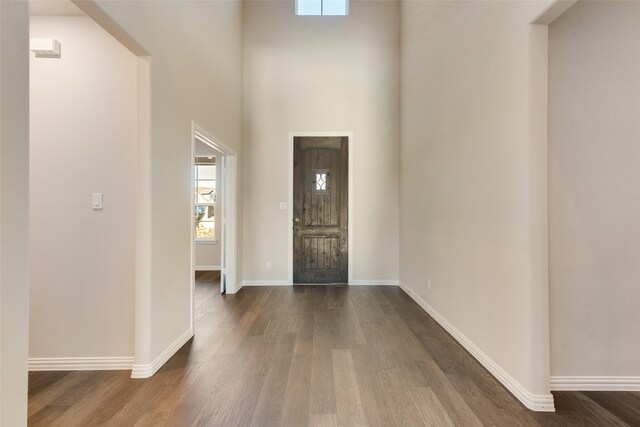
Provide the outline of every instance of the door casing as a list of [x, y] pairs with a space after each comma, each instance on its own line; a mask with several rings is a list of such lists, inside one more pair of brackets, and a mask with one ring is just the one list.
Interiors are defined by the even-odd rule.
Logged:
[[293, 240], [294, 236], [293, 231], [293, 200], [294, 196], [293, 187], [294, 179], [293, 175], [294, 161], [294, 137], [346, 137], [349, 145], [348, 162], [348, 235], [347, 239], [348, 253], [348, 284], [352, 284], [353, 280], [353, 262], [354, 256], [353, 233], [353, 221], [355, 214], [353, 199], [354, 174], [353, 167], [356, 150], [355, 141], [353, 132], [321, 132], [300, 131], [298, 132], [289, 132], [288, 150], [289, 148], [288, 171], [289, 176], [288, 183], [288, 283], [293, 286]]

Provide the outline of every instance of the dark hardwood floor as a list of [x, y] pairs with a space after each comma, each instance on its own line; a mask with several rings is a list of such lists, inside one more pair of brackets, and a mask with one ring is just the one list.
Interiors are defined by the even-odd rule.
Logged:
[[322, 286], [245, 288], [236, 295], [219, 295], [217, 273], [206, 273], [197, 276], [196, 335], [153, 378], [132, 380], [128, 371], [67, 372], [34, 372], [29, 375], [29, 425], [38, 426], [192, 426], [356, 426], [420, 426], [566, 426], [640, 426], [640, 393], [580, 392], [554, 393], [557, 413], [535, 413], [526, 409], [398, 287], [346, 287]]

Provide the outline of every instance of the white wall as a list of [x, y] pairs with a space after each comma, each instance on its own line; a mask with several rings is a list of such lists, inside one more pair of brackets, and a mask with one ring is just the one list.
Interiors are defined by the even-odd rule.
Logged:
[[[488, 357], [498, 376], [527, 406], [547, 411], [552, 401], [549, 391], [548, 309], [546, 219], [546, 27], [529, 25], [549, 4], [544, 2], [493, 2], [404, 1], [402, 5], [402, 133], [400, 179], [400, 278], [405, 285], [467, 339], [475, 351]], [[431, 279], [431, 291], [426, 286], [426, 278]]]
[[[29, 19], [31, 38], [54, 38], [62, 43], [61, 58], [38, 58], [31, 54], [30, 86], [31, 98], [30, 145], [30, 317], [29, 358], [110, 357], [132, 357], [134, 353], [135, 229], [135, 192], [137, 137], [136, 57], [89, 17], [56, 17], [34, 16]], [[92, 210], [92, 192], [103, 192], [104, 210]]]
[[150, 2], [97, 0], [93, 3], [77, 2], [80, 7], [116, 34], [126, 43], [139, 47], [138, 52], [150, 55], [150, 184], [150, 240], [145, 252], [149, 258], [148, 265], [140, 264], [149, 275], [139, 297], [146, 306], [139, 314], [149, 327], [140, 329], [140, 351], [136, 350], [136, 365], [147, 366], [190, 329], [190, 311], [192, 190], [191, 123], [192, 119], [241, 156], [242, 125], [242, 6], [240, 1], [232, 0], [226, 1]]
[[[293, 1], [249, 1], [244, 3], [245, 90], [243, 222], [244, 248], [243, 275], [245, 280], [288, 282], [288, 234], [291, 221], [286, 210], [279, 210], [279, 203], [289, 201], [289, 132], [354, 132], [355, 149], [350, 149], [350, 156], [354, 156], [353, 181], [353, 248], [353, 280], [398, 281], [398, 199], [399, 115], [399, 3], [394, 1], [351, 2], [349, 17], [296, 17]], [[272, 270], [265, 269], [266, 260], [272, 261]]]
[[640, 296], [640, 105], [640, 6], [637, 2], [579, 2], [550, 26], [549, 38], [549, 181], [550, 263], [552, 376], [640, 376], [640, 312], [638, 308]]
[[26, 426], [27, 404], [28, 297], [28, 207], [28, 138], [29, 112], [28, 11], [26, 2], [14, 2], [0, 1], [0, 426]]

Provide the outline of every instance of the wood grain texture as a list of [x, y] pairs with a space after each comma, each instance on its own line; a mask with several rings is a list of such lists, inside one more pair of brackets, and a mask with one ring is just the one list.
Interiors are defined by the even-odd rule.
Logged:
[[337, 418], [336, 414], [311, 414], [309, 426], [312, 427], [337, 427], [338, 425]]
[[554, 392], [557, 413], [535, 413], [526, 409], [398, 287], [303, 286], [299, 287], [247, 288], [235, 295], [219, 295], [218, 273], [198, 273], [196, 288], [196, 335], [151, 378], [133, 380], [127, 371], [30, 372], [28, 424], [34, 426], [319, 426], [482, 426], [640, 426], [640, 392]]
[[332, 355], [334, 374], [334, 381], [336, 393], [337, 411], [338, 425], [355, 426], [365, 426], [366, 422], [360, 398], [359, 390], [352, 359], [351, 354], [349, 350], [333, 350]]
[[293, 264], [293, 283], [343, 283], [347, 281], [348, 267], [348, 138], [336, 137], [321, 138], [317, 137], [294, 137], [294, 164], [293, 205], [294, 219]]

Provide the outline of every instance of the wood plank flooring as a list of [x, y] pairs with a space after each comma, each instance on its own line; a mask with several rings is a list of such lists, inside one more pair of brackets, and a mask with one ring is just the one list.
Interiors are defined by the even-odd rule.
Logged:
[[196, 335], [153, 378], [132, 380], [128, 371], [73, 372], [34, 372], [29, 375], [29, 425], [36, 426], [343, 426], [571, 426], [640, 426], [640, 393], [624, 392], [555, 392], [556, 413], [535, 413], [526, 409], [399, 288], [318, 286], [245, 288], [236, 295], [220, 295], [217, 273], [205, 273], [197, 275], [196, 294]]

